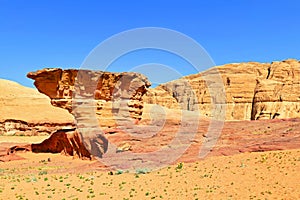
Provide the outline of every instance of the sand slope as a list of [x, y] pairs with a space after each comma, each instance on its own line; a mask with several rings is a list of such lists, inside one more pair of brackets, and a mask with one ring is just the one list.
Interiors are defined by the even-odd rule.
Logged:
[[12, 81], [0, 79], [0, 121], [3, 121], [7, 119], [13, 119], [22, 120], [28, 122], [53, 122], [58, 123], [73, 122], [73, 117], [66, 110], [54, 107], [50, 103], [50, 99], [44, 95], [39, 93], [36, 89], [26, 87]]

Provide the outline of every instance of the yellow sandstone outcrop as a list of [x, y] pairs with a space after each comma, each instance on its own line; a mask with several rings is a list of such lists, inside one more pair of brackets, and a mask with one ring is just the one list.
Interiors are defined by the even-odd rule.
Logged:
[[[214, 82], [219, 81], [213, 77], [218, 73], [222, 80], [225, 91], [225, 101], [219, 102], [226, 109], [225, 120], [255, 120], [262, 119], [285, 118], [300, 117], [300, 110], [299, 69], [300, 65], [299, 61], [290, 59], [285, 61], [268, 63], [261, 63], [255, 62], [227, 64], [222, 66], [218, 66], [201, 73], [191, 75], [160, 85], [156, 88], [149, 90], [144, 97], [144, 102], [152, 104], [158, 104], [172, 109], [197, 110], [203, 115], [210, 117], [214, 117], [214, 113], [212, 113], [212, 99], [218, 105], [218, 95], [222, 95], [220, 88], [214, 87]], [[210, 95], [212, 90], [215, 95]]]

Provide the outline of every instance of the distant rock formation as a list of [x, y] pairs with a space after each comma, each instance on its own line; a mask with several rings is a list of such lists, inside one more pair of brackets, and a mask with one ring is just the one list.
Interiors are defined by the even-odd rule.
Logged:
[[263, 119], [286, 118], [300, 117], [300, 84], [299, 80], [300, 76], [299, 72], [300, 66], [300, 61], [290, 59], [281, 62], [263, 63], [253, 62], [228, 64], [212, 68], [202, 73], [192, 75], [160, 85], [154, 89], [150, 89], [143, 98], [145, 103], [156, 104], [174, 109], [197, 110], [204, 116], [213, 117], [212, 108], [212, 98], [217, 105], [218, 103], [214, 98], [218, 97], [219, 90], [212, 96], [209, 91], [215, 91], [219, 88], [214, 88], [214, 79], [212, 77], [217, 73], [219, 73], [223, 83], [226, 94], [225, 102], [226, 114], [225, 120], [256, 120]]

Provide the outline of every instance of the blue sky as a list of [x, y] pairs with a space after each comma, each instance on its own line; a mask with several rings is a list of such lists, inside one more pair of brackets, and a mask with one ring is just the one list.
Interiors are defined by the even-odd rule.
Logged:
[[[131, 0], [125, 1], [112, 1], [36, 0], [0, 0], [0, 77], [18, 82], [27, 86], [32, 86], [32, 81], [26, 78], [27, 72], [47, 67], [78, 68], [87, 56], [99, 43], [113, 35], [130, 29], [144, 27], [161, 27], [176, 30], [192, 38], [204, 47], [217, 65], [234, 62], [256, 61], [263, 62], [268, 62], [290, 58], [300, 59], [300, 13], [300, 1], [294, 0], [226, 0], [187, 1], [167, 0], [135, 1]], [[155, 62], [174, 67], [180, 74], [185, 75], [196, 72], [189, 67], [185, 61], [173, 55], [151, 51], [143, 51], [130, 55], [125, 59], [118, 60], [112, 70], [117, 71], [126, 71], [144, 63]]]

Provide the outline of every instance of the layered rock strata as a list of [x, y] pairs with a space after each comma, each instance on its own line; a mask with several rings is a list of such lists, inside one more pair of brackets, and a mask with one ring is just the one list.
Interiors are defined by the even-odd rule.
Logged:
[[49, 135], [53, 132], [57, 130], [68, 128], [74, 128], [75, 124], [71, 122], [60, 123], [50, 122], [27, 122], [22, 120], [10, 119], [6, 119], [8, 120], [1, 121], [0, 124], [0, 135], [5, 135], [26, 136], [32, 136]]
[[147, 89], [150, 85], [150, 83], [146, 77], [140, 74], [131, 72], [116, 73], [86, 70], [78, 70], [74, 69], [64, 70], [57, 68], [53, 68], [51, 69], [45, 69], [34, 72], [30, 72], [27, 76], [35, 81], [34, 84], [39, 91], [51, 98], [51, 104], [58, 107], [66, 109], [78, 118], [80, 118], [80, 112], [77, 112], [79, 107], [83, 104], [89, 103], [93, 108], [93, 111], [102, 126], [113, 126], [118, 119], [118, 118], [140, 120], [142, 115], [143, 105], [142, 96], [146, 93]]
[[[212, 68], [202, 73], [188, 76], [160, 85], [156, 88], [150, 89], [144, 97], [145, 103], [158, 104], [172, 109], [197, 110], [203, 115], [210, 117], [216, 117], [214, 106], [220, 104], [226, 113], [224, 119], [227, 120], [254, 120], [263, 119], [286, 118], [300, 117], [299, 107], [300, 109], [299, 70], [300, 65], [299, 61], [291, 59], [279, 62], [265, 63], [252, 62], [228, 64]], [[222, 95], [222, 87], [225, 91], [223, 101], [218, 102], [218, 98]], [[215, 87], [216, 82], [223, 86]]]
[[254, 92], [253, 103], [251, 117], [252, 120], [264, 119], [285, 118], [295, 118], [300, 117], [300, 62], [295, 60], [287, 60], [280, 62], [273, 62], [268, 68], [268, 73], [266, 77], [262, 79], [258, 79]]

